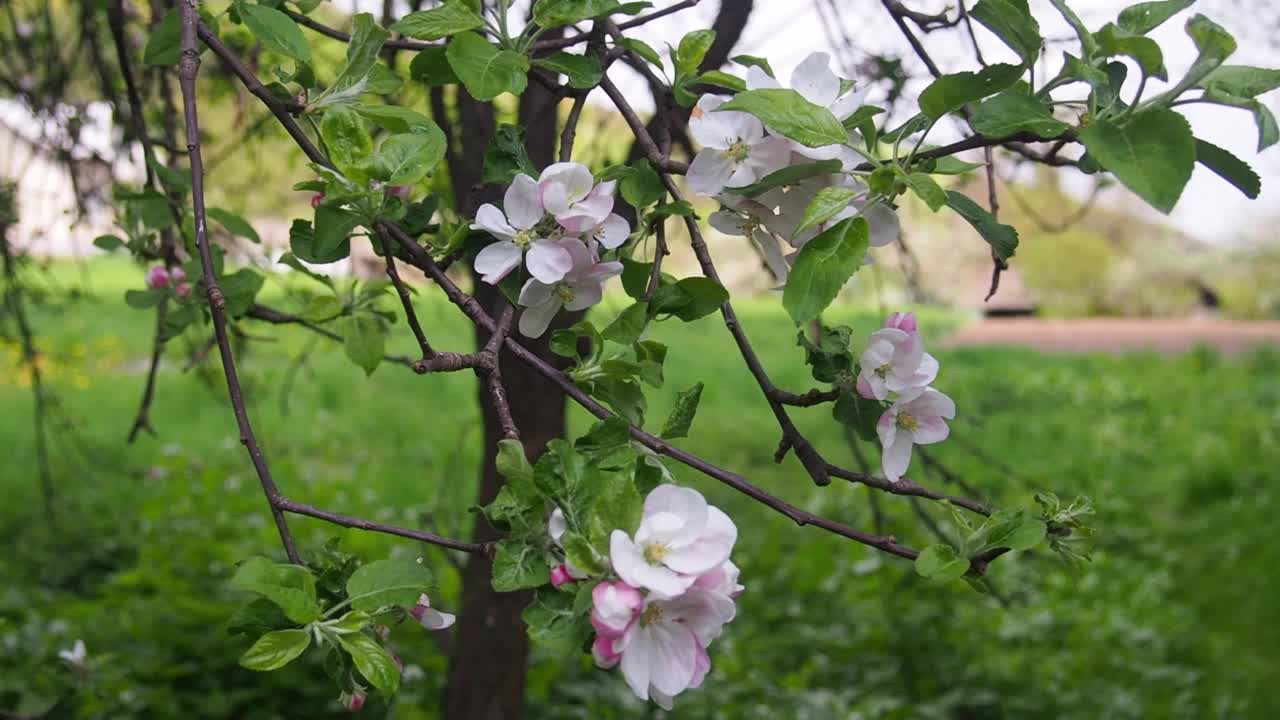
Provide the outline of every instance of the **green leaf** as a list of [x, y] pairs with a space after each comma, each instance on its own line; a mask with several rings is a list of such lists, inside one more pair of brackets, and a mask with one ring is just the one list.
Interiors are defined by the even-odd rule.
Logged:
[[548, 29], [563, 25], [568, 25], [614, 12], [619, 9], [620, 3], [616, 0], [541, 0], [535, 4], [533, 11], [534, 21], [542, 27]]
[[239, 664], [248, 669], [258, 671], [269, 671], [281, 668], [300, 656], [310, 646], [311, 632], [304, 628], [269, 632], [261, 636], [239, 659]]
[[1024, 510], [997, 511], [982, 526], [973, 531], [965, 541], [965, 547], [972, 553], [978, 553], [997, 548], [1007, 548], [1017, 551], [1030, 549], [1041, 542], [1046, 534], [1046, 526], [1043, 521]]
[[521, 442], [513, 439], [505, 439], [498, 442], [498, 453], [496, 457], [496, 470], [509, 481], [523, 479], [533, 479], [533, 469], [528, 460]]
[[927, 205], [931, 211], [935, 212], [946, 205], [946, 193], [929, 175], [921, 173], [911, 173], [904, 176], [904, 180], [913, 193]]
[[746, 186], [734, 188], [727, 188], [727, 191], [748, 197], [755, 197], [770, 189], [792, 185], [811, 177], [835, 173], [840, 171], [841, 165], [839, 160], [833, 159], [804, 164], [790, 165], [767, 175], [755, 183]]
[[1261, 190], [1261, 180], [1249, 165], [1224, 149], [1198, 138], [1196, 138], [1196, 161], [1203, 165], [1238, 189], [1248, 198], [1256, 200]]
[[1032, 132], [1044, 138], [1053, 138], [1069, 130], [1070, 126], [1054, 118], [1049, 108], [1033, 96], [1020, 92], [1010, 91], [999, 94], [980, 103], [974, 110], [971, 123], [975, 131], [989, 137], [998, 138], [1021, 132]]
[[367, 376], [372, 374], [382, 360], [385, 352], [386, 330], [381, 319], [373, 314], [359, 313], [346, 318], [342, 321], [344, 350], [348, 358], [364, 370]]
[[1136, 114], [1123, 127], [1106, 120], [1094, 121], [1080, 131], [1080, 138], [1092, 158], [1113, 174], [1127, 187], [1154, 207], [1167, 214], [1172, 210], [1191, 175], [1196, 158], [1194, 138], [1187, 120], [1174, 111], [1157, 108]]
[[638, 39], [632, 38], [622, 38], [619, 42], [623, 47], [639, 56], [646, 61], [660, 69], [664, 68], [661, 57], [656, 50], [646, 43]]
[[589, 541], [579, 533], [568, 531], [562, 538], [562, 543], [565, 553], [566, 560], [574, 566], [590, 576], [598, 576], [604, 574], [606, 570], [602, 565], [595, 551]]
[[[538, 591], [533, 601], [522, 613], [522, 619], [527, 626], [530, 639], [542, 649], [559, 656], [567, 656], [571, 653], [581, 651], [591, 632], [591, 626], [588, 620], [589, 613], [575, 611], [575, 594], [547, 588]], [[584, 588], [578, 592], [585, 592], [591, 583], [583, 583]]]
[[303, 319], [313, 322], [323, 322], [331, 319], [341, 314], [344, 308], [340, 300], [332, 295], [319, 295], [311, 298], [299, 314]]
[[411, 109], [395, 105], [378, 105], [358, 104], [353, 107], [360, 115], [393, 133], [415, 133], [431, 135], [438, 135], [443, 143], [443, 133], [432, 119]]
[[262, 596], [278, 605], [289, 619], [300, 624], [306, 624], [320, 617], [321, 611], [317, 601], [314, 577], [306, 568], [296, 565], [274, 563], [262, 557], [253, 557], [241, 564], [231, 580], [231, 585], [237, 589], [253, 592]]
[[1013, 256], [1018, 244], [1018, 233], [1013, 227], [999, 223], [997, 219], [967, 196], [957, 191], [947, 191], [947, 205], [968, 222], [983, 238], [1001, 260], [1006, 261]]
[[746, 83], [743, 79], [720, 70], [710, 70], [699, 75], [696, 79], [696, 83], [716, 86], [730, 90], [734, 92], [744, 92], [747, 88]]
[[704, 385], [701, 381], [688, 389], [679, 393], [674, 406], [664, 423], [660, 436], [665, 439], [673, 439], [687, 437], [697, 411]]
[[[310, 244], [294, 241], [305, 239], [300, 236], [296, 238], [291, 228], [291, 247], [294, 254], [306, 262], [325, 263], [334, 262], [350, 255], [349, 237], [352, 231], [363, 222], [359, 215], [348, 211], [322, 205], [315, 210], [315, 226], [317, 230]], [[294, 228], [298, 228], [298, 223], [303, 221], [295, 221]]]
[[1223, 65], [1210, 72], [1203, 80], [1201, 85], [1208, 90], [1213, 90], [1241, 98], [1252, 98], [1280, 87], [1280, 70], [1234, 65]]
[[932, 174], [949, 175], [959, 175], [967, 173], [977, 169], [985, 167], [985, 163], [974, 163], [963, 161], [953, 157], [942, 157], [935, 160], [933, 165], [929, 172]]
[[147, 159], [147, 164], [159, 177], [163, 184], [172, 190], [185, 192], [191, 189], [191, 176], [189, 171], [172, 169], [161, 163], [153, 157]]
[[227, 314], [231, 317], [239, 317], [245, 314], [252, 305], [257, 294], [263, 286], [265, 279], [261, 274], [250, 268], [246, 267], [240, 269], [233, 273], [221, 277], [219, 281], [226, 302], [225, 309]]
[[802, 324], [818, 316], [835, 298], [840, 290], [862, 264], [869, 242], [869, 230], [865, 218], [858, 217], [841, 221], [806, 243], [797, 256], [783, 291], [783, 305], [796, 324]]
[[639, 339], [645, 328], [648, 316], [648, 304], [644, 302], [636, 302], [624, 309], [602, 333], [605, 339], [625, 345], [629, 345]]
[[509, 50], [500, 50], [474, 31], [457, 34], [450, 42], [445, 53], [450, 65], [473, 97], [478, 100], [489, 101], [504, 93], [520, 95], [526, 87], [529, 61], [525, 55]]
[[279, 10], [263, 5], [244, 3], [239, 3], [236, 7], [241, 18], [249, 29], [267, 48], [305, 62], [310, 60], [310, 51], [306, 39], [298, 25], [288, 16]]
[[431, 47], [418, 52], [413, 59], [410, 66], [410, 77], [415, 81], [431, 87], [460, 83], [459, 79], [449, 64], [446, 47]]
[[856, 190], [840, 186], [824, 187], [818, 191], [806, 207], [801, 221], [792, 234], [792, 238], [798, 237], [805, 231], [826, 222], [845, 209], [848, 205], [858, 194]]
[[1157, 27], [1174, 15], [1191, 6], [1195, 0], [1163, 0], [1154, 2], [1141, 2], [1126, 8], [1120, 12], [1117, 21], [1118, 26], [1129, 32], [1144, 35]]
[[970, 563], [966, 558], [960, 557], [951, 546], [940, 544], [935, 544], [925, 548], [916, 559], [914, 565], [918, 574], [928, 579], [940, 582], [959, 578], [967, 572]]
[[731, 60], [736, 63], [745, 67], [759, 67], [772, 78], [777, 76], [766, 58], [750, 55], [743, 54], [732, 57]]
[[426, 566], [411, 558], [392, 558], [370, 562], [353, 571], [345, 586], [353, 609], [373, 612], [383, 607], [392, 605], [413, 606], [421, 594], [430, 591], [432, 582], [432, 573]]
[[1137, 62], [1145, 74], [1163, 80], [1167, 79], [1161, 48], [1157, 42], [1150, 38], [1124, 30], [1109, 22], [1095, 34], [1101, 54], [1106, 57], [1119, 56], [1128, 56]]
[[693, 321], [716, 311], [729, 299], [729, 293], [719, 283], [704, 277], [688, 277], [669, 285], [662, 285], [654, 294], [649, 306], [649, 313], [654, 316], [661, 314], [669, 314], [687, 322]]
[[433, 125], [434, 132], [418, 132], [397, 134], [386, 138], [372, 159], [371, 175], [394, 186], [412, 185], [428, 175], [444, 159], [446, 142], [443, 132]]
[[105, 251], [110, 252], [125, 246], [127, 244], [118, 237], [113, 235], [102, 235], [97, 237], [93, 240], [93, 244], [97, 247]]
[[1205, 16], [1197, 14], [1186, 24], [1186, 31], [1192, 38], [1199, 52], [1197, 58], [1182, 79], [1173, 87], [1153, 100], [1155, 104], [1167, 104], [1180, 96], [1187, 89], [1195, 86], [1223, 63], [1225, 59], [1235, 52], [1237, 45], [1232, 35]]
[[516, 175], [522, 173], [537, 179], [539, 175], [528, 156], [524, 141], [524, 130], [514, 125], [502, 124], [497, 130], [485, 151], [482, 181], [486, 183], [509, 185]]
[[365, 611], [357, 610], [352, 610], [335, 620], [324, 623], [324, 625], [328, 630], [340, 634], [349, 634], [361, 631], [371, 623], [371, 615]]
[[359, 114], [348, 105], [332, 105], [325, 110], [320, 127], [321, 136], [335, 165], [348, 175], [360, 176], [362, 163], [372, 154], [373, 146], [372, 139]]
[[739, 93], [717, 109], [744, 111], [754, 115], [775, 132], [809, 147], [818, 147], [835, 144], [845, 144], [848, 140], [848, 133], [838, 119], [826, 108], [814, 104], [792, 89], [759, 89]]
[[410, 13], [389, 28], [406, 36], [422, 40], [438, 40], [460, 32], [484, 27], [484, 19], [470, 8], [464, 0], [452, 0], [437, 8], [429, 10]]
[[214, 219], [233, 235], [245, 238], [256, 244], [260, 243], [260, 237], [251, 225], [241, 216], [221, 208], [211, 207], [206, 210], [208, 217]]
[[174, 66], [181, 60], [181, 39], [180, 12], [175, 11], [166, 12], [160, 23], [156, 25], [146, 44], [143, 56], [143, 64], [150, 66]]
[[132, 214], [146, 227], [152, 230], [161, 230], [174, 224], [174, 216], [168, 199], [163, 195], [149, 188], [138, 193], [120, 197], [125, 204], [127, 212]]
[[878, 434], [876, 426], [884, 411], [884, 407], [880, 402], [862, 397], [854, 392], [845, 391], [840, 393], [832, 407], [832, 414], [835, 419], [854, 430], [861, 439], [868, 442], [878, 442]]
[[708, 29], [701, 29], [689, 32], [683, 36], [673, 57], [673, 63], [678, 77], [695, 74], [715, 39], [716, 31]]
[[970, 16], [988, 28], [1017, 53], [1025, 65], [1033, 64], [1038, 57], [1042, 41], [1038, 24], [1028, 9], [1025, 2], [1020, 3], [1013, 0], [980, 0], [969, 12]]
[[317, 107], [354, 102], [362, 93], [375, 91], [369, 85], [381, 48], [389, 36], [388, 32], [377, 24], [370, 13], [359, 13], [354, 17], [352, 36], [347, 48], [346, 61], [331, 86], [324, 91], [311, 105]]
[[350, 655], [358, 671], [370, 684], [388, 694], [392, 694], [399, 688], [400, 672], [394, 660], [378, 642], [367, 633], [337, 634], [338, 642]]
[[567, 76], [570, 87], [581, 89], [591, 88], [598, 84], [602, 76], [602, 71], [599, 61], [594, 57], [573, 54], [561, 51], [545, 57], [534, 59], [534, 64], [557, 73]]
[[1249, 111], [1253, 114], [1259, 137], [1257, 149], [1258, 153], [1280, 141], [1280, 130], [1277, 126], [1276, 119], [1268, 107], [1258, 99], [1236, 97], [1213, 88], [1205, 91], [1204, 97], [1207, 101], [1217, 104], [1244, 109]]
[[508, 592], [537, 587], [548, 584], [550, 579], [548, 559], [546, 553], [524, 542], [516, 540], [504, 540], [497, 543], [493, 566], [491, 581], [493, 589], [498, 592]]
[[620, 182], [619, 188], [624, 200], [634, 208], [644, 208], [661, 200], [666, 195], [666, 189], [657, 173], [646, 159], [642, 159], [635, 162], [629, 169]]
[[164, 292], [157, 290], [148, 290], [130, 289], [125, 292], [124, 298], [127, 305], [136, 309], [148, 309], [158, 305], [168, 296]]
[[950, 112], [957, 110], [968, 103], [976, 101], [1006, 89], [1015, 83], [1022, 75], [1024, 71], [1023, 67], [1007, 64], [993, 64], [976, 73], [972, 72], [962, 72], [943, 76], [932, 83], [920, 94], [919, 103], [922, 113], [930, 119], [935, 120]]
[[1097, 49], [1096, 41], [1075, 12], [1067, 5], [1066, 0], [1050, 0], [1050, 2], [1063, 18], [1071, 27], [1081, 42], [1083, 57], [1087, 60], [1092, 58]]

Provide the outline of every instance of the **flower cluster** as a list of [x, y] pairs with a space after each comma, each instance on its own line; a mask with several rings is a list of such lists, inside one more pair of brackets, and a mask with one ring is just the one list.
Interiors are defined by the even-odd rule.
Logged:
[[180, 297], [186, 297], [190, 292], [190, 287], [187, 282], [184, 270], [180, 267], [167, 268], [163, 265], [156, 265], [147, 270], [145, 283], [150, 290], [160, 290], [172, 287], [175, 294]]
[[[753, 115], [744, 112], [718, 109], [727, 99], [705, 94], [694, 108], [688, 129], [702, 147], [688, 168], [687, 181], [691, 192], [717, 197], [724, 208], [710, 217], [711, 226], [724, 234], [748, 238], [759, 248], [771, 272], [780, 280], [785, 280], [796, 251], [828, 227], [859, 214], [869, 222], [871, 246], [884, 246], [896, 240], [900, 228], [893, 210], [881, 203], [872, 203], [868, 186], [849, 174], [862, 160], [851, 146], [862, 141], [855, 131], [850, 131], [849, 144], [809, 147], [769, 128]], [[841, 121], [855, 112], [864, 102], [868, 87], [846, 86], [830, 68], [828, 53], [814, 52], [794, 69], [790, 87], [807, 100], [830, 111]], [[841, 172], [818, 175], [767, 190], [749, 198], [731, 191], [752, 184], [785, 167], [839, 159]], [[797, 232], [809, 204], [823, 188], [840, 187], [853, 191], [855, 200], [826, 222]], [[749, 69], [746, 82], [749, 90], [781, 88], [780, 82], [755, 65]], [[781, 237], [793, 250], [785, 255], [776, 238]]]
[[590, 169], [578, 163], [565, 162], [549, 165], [536, 180], [525, 174], [517, 175], [504, 196], [502, 208], [486, 203], [479, 208], [472, 228], [484, 230], [499, 240], [480, 250], [473, 264], [485, 283], [496, 284], [522, 265], [530, 276], [520, 290], [518, 303], [525, 308], [519, 320], [520, 333], [530, 337], [542, 336], [553, 317], [563, 308], [572, 311], [585, 309], [601, 301], [603, 282], [621, 273], [622, 265], [617, 261], [601, 262], [600, 251], [617, 248], [627, 240], [632, 230], [625, 219], [613, 212], [615, 181], [596, 183]]
[[912, 313], [894, 313], [888, 317], [882, 328], [871, 335], [866, 349], [860, 359], [860, 371], [856, 383], [857, 392], [865, 398], [878, 401], [892, 400], [891, 404], [880, 417], [876, 429], [882, 445], [882, 469], [888, 480], [895, 482], [901, 478], [910, 464], [913, 445], [938, 443], [949, 436], [949, 428], [946, 421], [955, 417], [955, 403], [951, 398], [930, 386], [939, 372], [939, 362], [931, 355], [924, 352], [915, 317]]
[[645, 498], [640, 526], [633, 535], [619, 529], [611, 532], [609, 560], [618, 579], [601, 582], [592, 591], [591, 623], [597, 633], [591, 649], [597, 666], [608, 669], [619, 665], [627, 684], [640, 699], [649, 699], [670, 710], [673, 697], [687, 689], [699, 687], [711, 667], [707, 646], [720, 635], [723, 626], [735, 617], [735, 599], [744, 589], [737, 581], [739, 572], [729, 557], [737, 537], [737, 528], [723, 512], [708, 503], [697, 491], [672, 485], [660, 485]]

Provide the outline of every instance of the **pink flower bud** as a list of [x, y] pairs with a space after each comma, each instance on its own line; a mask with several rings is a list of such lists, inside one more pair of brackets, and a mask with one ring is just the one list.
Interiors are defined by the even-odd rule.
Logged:
[[599, 634], [616, 638], [622, 636], [644, 607], [644, 599], [639, 590], [621, 581], [613, 582], [605, 581], [593, 588], [593, 608], [591, 612], [590, 621]]
[[348, 711], [355, 712], [359, 712], [365, 704], [366, 696], [362, 688], [357, 687], [352, 693], [343, 692], [340, 696], [339, 701]]
[[401, 185], [397, 186], [392, 186], [387, 189], [389, 194], [398, 198], [403, 201], [407, 201], [412, 191], [412, 187], [408, 185]]
[[609, 637], [605, 635], [597, 635], [592, 645], [592, 654], [597, 666], [603, 669], [608, 669], [617, 665], [621, 658], [621, 654], [615, 651], [614, 645], [616, 638]]
[[313, 195], [310, 201], [311, 206], [313, 209], [318, 207], [325, 197], [324, 193], [318, 193]]
[[170, 275], [166, 268], [162, 265], [152, 266], [147, 272], [146, 277], [146, 284], [148, 288], [155, 290], [168, 287], [170, 280]]
[[886, 319], [883, 327], [888, 328], [895, 328], [910, 333], [917, 332], [917, 320], [914, 313], [902, 313], [894, 312]]
[[566, 584], [576, 582], [575, 578], [572, 577], [565, 562], [551, 570], [550, 579], [553, 587], [558, 588]]
[[404, 669], [404, 664], [402, 659], [398, 655], [398, 654], [389, 648], [384, 648], [395, 664], [399, 672], [403, 673]]
[[169, 273], [170, 280], [175, 283], [182, 283], [186, 278], [185, 271], [180, 266], [176, 266], [168, 271]]
[[428, 630], [442, 630], [453, 625], [456, 619], [455, 615], [438, 611], [430, 606], [430, 602], [427, 594], [421, 594], [417, 604], [408, 612], [421, 626]]
[[180, 297], [186, 298], [190, 293], [190, 286], [185, 282], [179, 282], [174, 289], [175, 293]]

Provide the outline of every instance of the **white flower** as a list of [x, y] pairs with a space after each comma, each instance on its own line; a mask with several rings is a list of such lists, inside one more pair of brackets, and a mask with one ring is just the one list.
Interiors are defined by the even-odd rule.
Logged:
[[476, 271], [482, 274], [482, 280], [490, 284], [498, 283], [524, 260], [531, 275], [543, 282], [552, 283], [561, 280], [572, 266], [572, 259], [568, 253], [551, 239], [538, 237], [534, 230], [545, 214], [538, 184], [529, 176], [521, 174], [515, 178], [505, 194], [503, 211], [488, 202], [479, 208], [472, 229], [483, 229], [500, 240], [488, 245], [477, 254], [474, 264]]
[[660, 485], [646, 497], [641, 524], [633, 539], [623, 530], [614, 530], [611, 536], [610, 555], [614, 570], [628, 585], [647, 589], [659, 597], [675, 597], [686, 591], [696, 581], [698, 576], [711, 570], [728, 559], [737, 535], [736, 526], [722, 511], [708, 504], [701, 494], [694, 490], [673, 485]]
[[703, 95], [693, 110], [689, 124], [690, 133], [703, 146], [690, 165], [686, 177], [689, 189], [696, 194], [716, 195], [726, 187], [745, 186], [787, 165], [790, 159], [790, 142], [780, 136], [765, 136], [763, 125], [757, 118], [745, 112], [716, 110], [726, 99], [713, 95]]
[[945, 420], [954, 419], [956, 409], [954, 401], [946, 395], [932, 388], [917, 388], [901, 393], [890, 408], [882, 415], [877, 424], [877, 430], [882, 446], [882, 467], [886, 477], [892, 482], [898, 481], [906, 471], [910, 463], [913, 444], [930, 444], [942, 441], [949, 435], [949, 428]]
[[612, 649], [621, 655], [620, 668], [631, 690], [641, 699], [652, 699], [665, 709], [670, 709], [672, 698], [686, 689], [699, 686], [711, 665], [705, 646], [719, 635], [724, 624], [733, 619], [735, 610], [733, 601], [720, 593], [693, 591], [672, 599], [648, 598], [643, 609], [621, 638], [613, 642]]
[[607, 249], [617, 248], [625, 242], [629, 236], [631, 231], [630, 226], [624, 218], [615, 213], [610, 213], [605, 219], [584, 231], [585, 236]]
[[[767, 267], [779, 282], [785, 281], [789, 272], [789, 266], [782, 254], [777, 241], [763, 226], [761, 216], [766, 214], [772, 217], [772, 211], [752, 201], [744, 199], [744, 203], [739, 205], [739, 211], [723, 209], [712, 214], [709, 218], [710, 225], [721, 233], [732, 236], [746, 237], [759, 249]], [[754, 208], [744, 204], [749, 202]]]
[[422, 627], [428, 630], [441, 630], [452, 626], [457, 618], [453, 614], [441, 612], [431, 607], [429, 597], [425, 594], [421, 594], [416, 605], [410, 611], [410, 615], [414, 617]]
[[79, 670], [84, 670], [87, 666], [87, 650], [85, 644], [82, 639], [77, 639], [74, 644], [73, 648], [60, 650], [58, 653], [58, 657], [71, 666]]
[[[859, 181], [842, 174], [836, 174], [810, 178], [784, 188], [774, 188], [762, 194], [761, 201], [771, 207], [777, 208], [777, 214], [771, 218], [766, 217], [766, 225], [772, 230], [785, 238], [793, 247], [800, 248], [818, 234], [844, 219], [860, 215], [867, 220], [869, 228], [869, 246], [874, 247], [883, 247], [895, 241], [899, 233], [899, 221], [893, 210], [881, 202], [867, 207], [867, 187]], [[799, 226], [809, 204], [821, 189], [834, 186], [846, 187], [860, 193], [851, 203], [830, 219], [797, 235], [795, 231]]]
[[741, 570], [730, 560], [727, 560], [719, 566], [698, 577], [691, 589], [719, 593], [730, 598], [737, 598], [746, 588], [737, 582]]
[[622, 272], [622, 264], [618, 262], [600, 262], [578, 239], [568, 238], [555, 242], [572, 257], [571, 267], [560, 280], [550, 283], [534, 278], [529, 279], [522, 288], [517, 303], [526, 308], [521, 315], [518, 326], [521, 333], [528, 337], [539, 337], [544, 333], [554, 316], [563, 308], [571, 311], [582, 310], [599, 302], [602, 296], [602, 287], [604, 282]]
[[611, 181], [595, 185], [593, 175], [585, 165], [571, 162], [560, 162], [548, 166], [541, 174], [537, 184], [542, 204], [566, 230], [577, 235], [602, 222], [611, 212], [614, 200], [612, 195], [616, 183]]
[[923, 345], [918, 334], [895, 328], [883, 328], [870, 335], [868, 346], [860, 358], [861, 371], [856, 382], [857, 392], [868, 399], [885, 400], [890, 392], [899, 394], [929, 385], [937, 376], [939, 364], [933, 356], [923, 351]]
[[[870, 85], [866, 84], [860, 89], [852, 87], [841, 93], [841, 80], [830, 68], [830, 56], [825, 52], [814, 52], [796, 66], [790, 78], [791, 88], [813, 104], [826, 108], [839, 120], [844, 120], [864, 104]], [[848, 170], [861, 160], [853, 151], [845, 146], [836, 144], [812, 148], [795, 141], [790, 141], [791, 150], [813, 160], [841, 159]], [[746, 81], [749, 90], [783, 87], [781, 83], [756, 65], [748, 69]]]
[[624, 634], [644, 607], [644, 599], [639, 590], [623, 582], [604, 581], [598, 584], [592, 591], [593, 606], [590, 617], [591, 624], [600, 635], [618, 638]]
[[[548, 520], [548, 532], [554, 544], [559, 548], [563, 549], [562, 539], [567, 529], [567, 521], [562, 510], [557, 506], [552, 512]], [[566, 559], [564, 563], [553, 570], [552, 582], [557, 587], [565, 582], [584, 579], [588, 577], [588, 573], [583, 572]], [[562, 578], [558, 584], [554, 572], [562, 568], [568, 579]]]

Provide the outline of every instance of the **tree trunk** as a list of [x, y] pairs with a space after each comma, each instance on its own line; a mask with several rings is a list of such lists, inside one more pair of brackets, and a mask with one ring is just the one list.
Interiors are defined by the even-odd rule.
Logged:
[[[521, 614], [531, 598], [530, 592], [496, 593], [490, 585], [491, 561], [472, 555], [464, 571], [460, 618], [454, 632], [445, 697], [445, 717], [451, 720], [519, 720], [524, 717], [524, 693], [529, 645]], [[503, 354], [501, 370], [514, 420], [520, 432], [526, 455], [535, 460], [549, 441], [566, 434], [566, 405], [558, 387], [508, 354]], [[500, 202], [499, 188], [480, 186], [483, 151], [494, 131], [493, 107], [467, 98], [459, 101], [461, 154], [452, 170], [458, 206], [468, 217], [482, 201]], [[532, 80], [520, 101], [520, 117], [527, 134], [528, 153], [535, 166], [543, 167], [553, 161], [556, 141], [556, 103], [544, 87]], [[477, 387], [484, 420], [484, 461], [476, 502], [487, 505], [500, 490], [504, 481], [495, 468], [496, 445], [504, 437], [483, 385]], [[480, 282], [473, 274], [476, 299], [496, 318], [506, 300], [496, 288]], [[476, 515], [473, 538], [482, 542], [500, 537], [481, 514]], [[544, 360], [559, 361], [548, 349], [549, 330], [540, 340], [521, 340]], [[551, 328], [568, 326], [577, 318], [560, 317]], [[477, 348], [486, 342], [489, 335], [477, 327]]]

